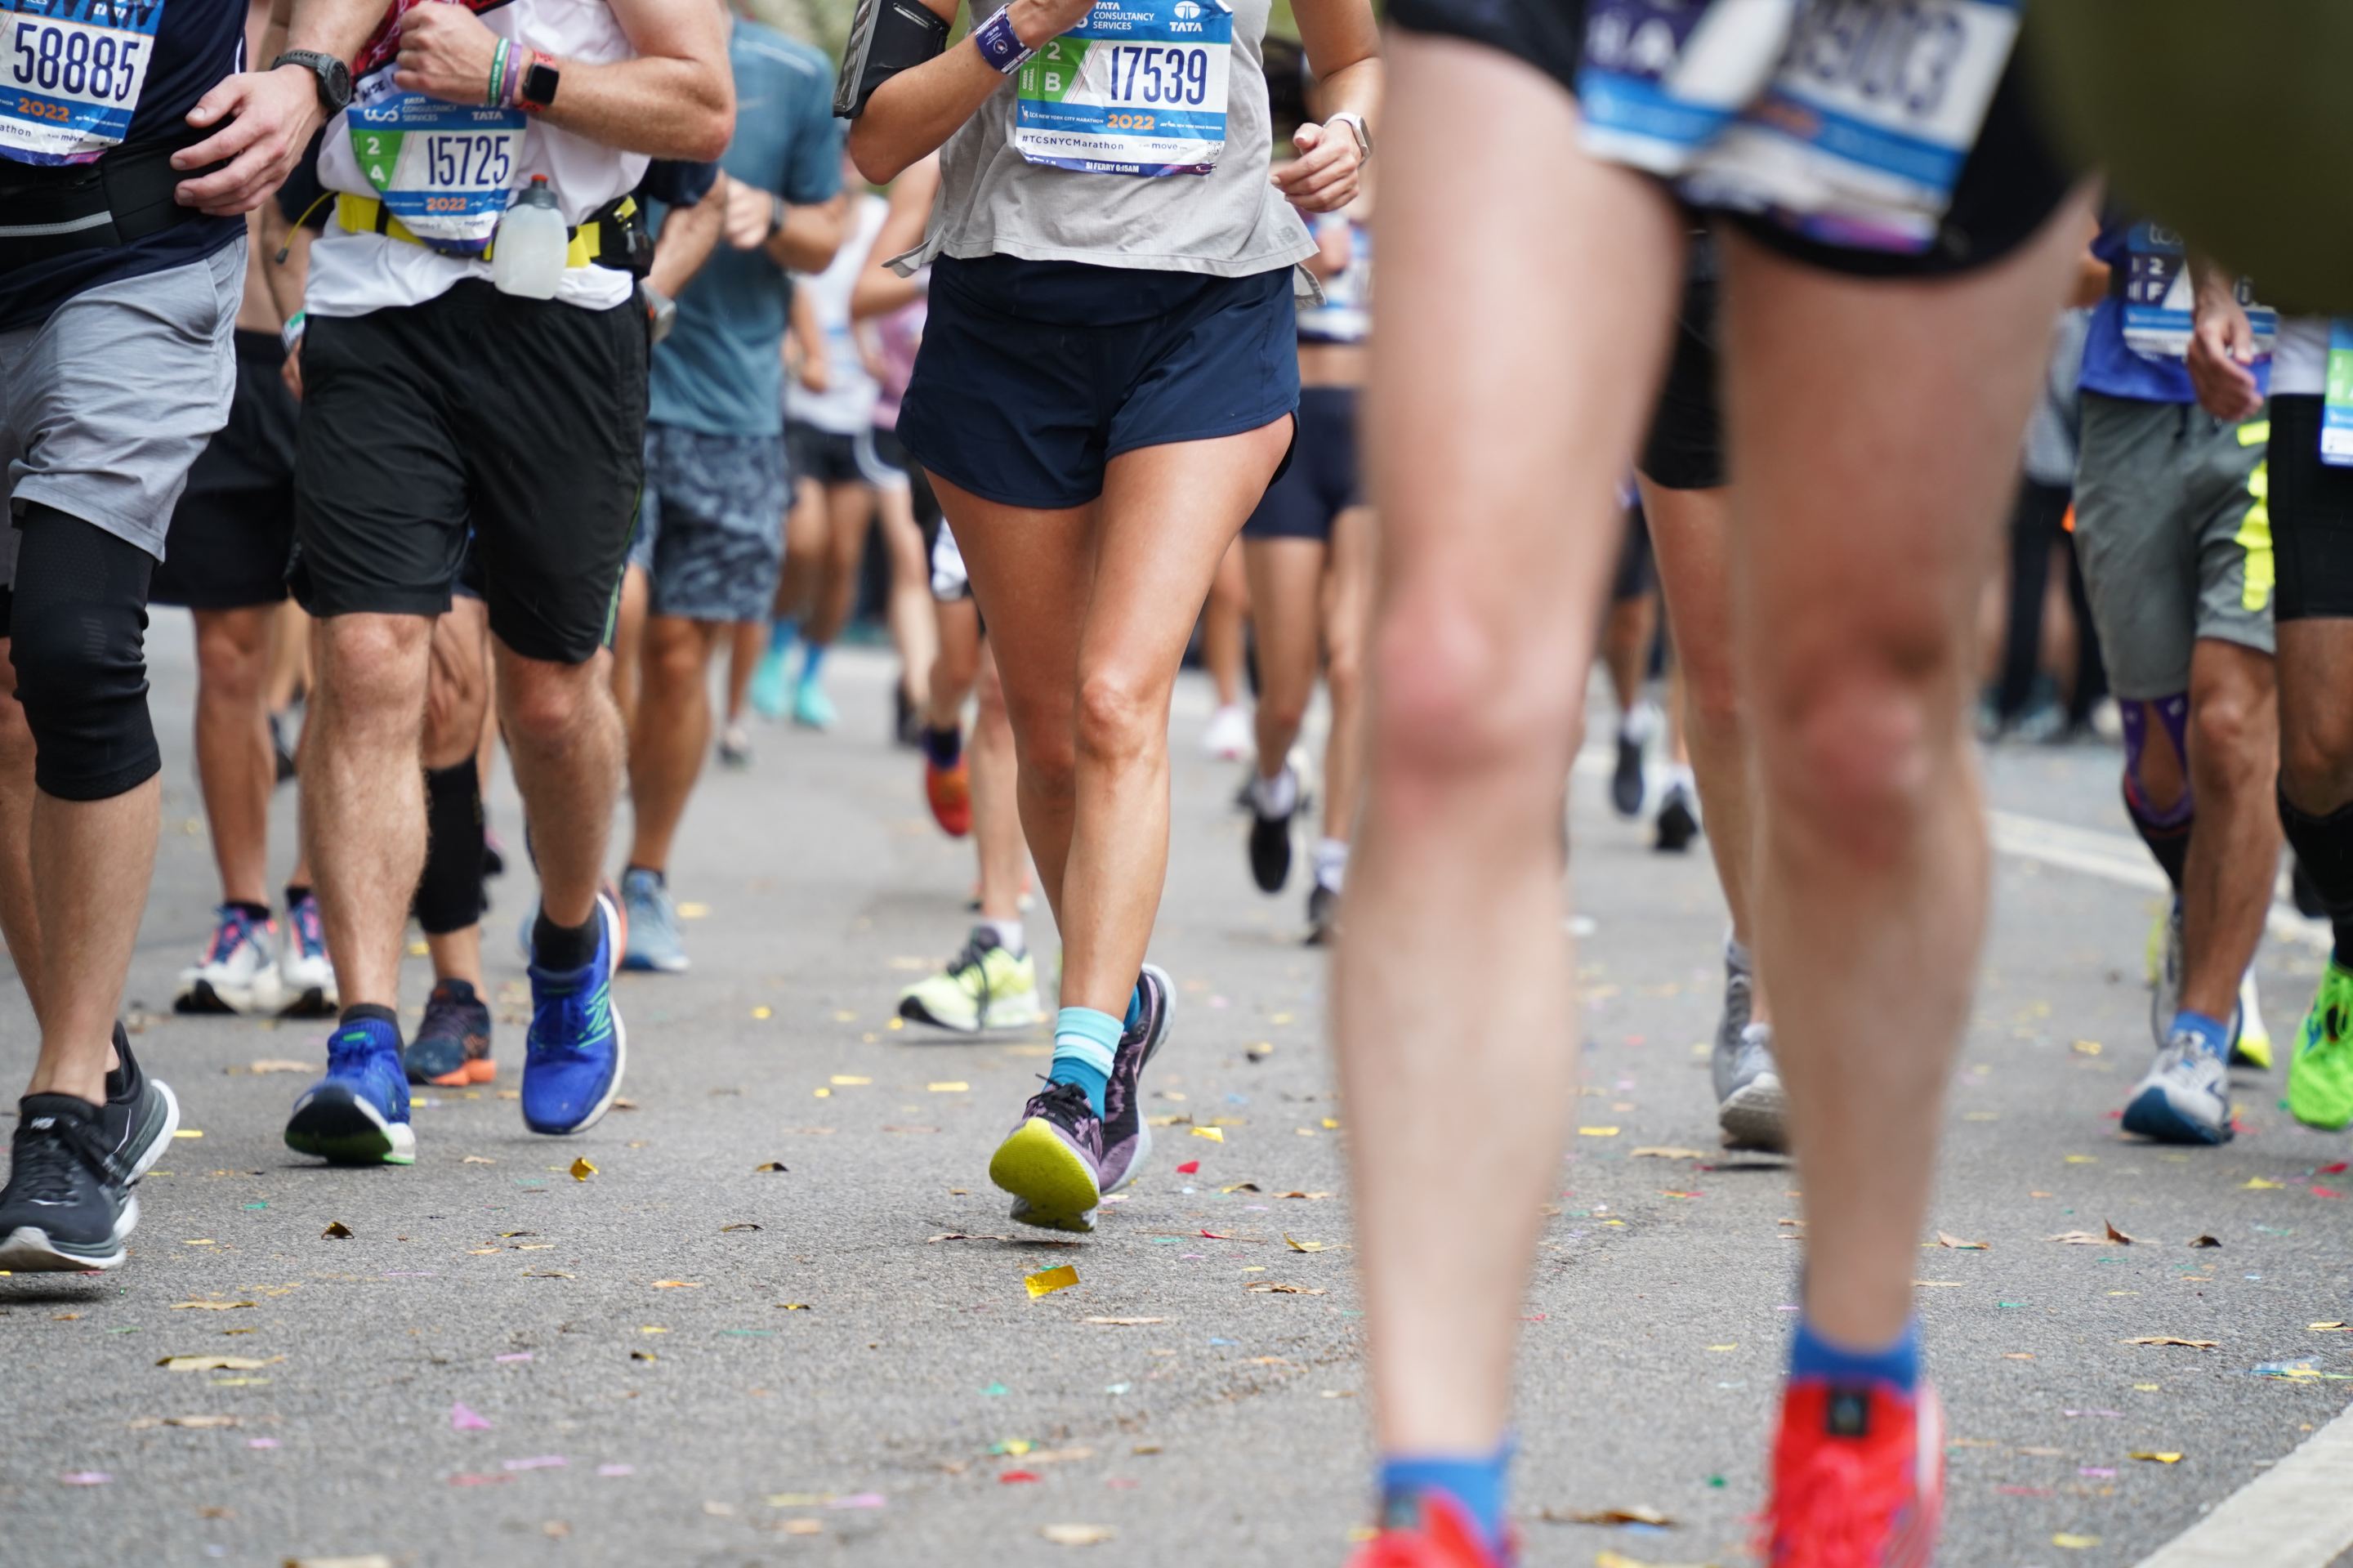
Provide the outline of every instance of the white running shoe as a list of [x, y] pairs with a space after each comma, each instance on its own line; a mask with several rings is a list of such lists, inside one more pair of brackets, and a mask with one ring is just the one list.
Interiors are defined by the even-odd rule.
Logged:
[[1202, 745], [1204, 752], [1212, 758], [1227, 761], [1240, 761], [1251, 756], [1255, 747], [1253, 725], [1250, 711], [1240, 704], [1219, 706], [1213, 714], [1204, 732]]
[[306, 895], [290, 906], [287, 917], [288, 936], [279, 959], [278, 973], [280, 991], [279, 1010], [288, 1014], [304, 1016], [332, 1016], [340, 1011], [336, 977], [327, 953], [322, 921], [315, 895]]
[[183, 1013], [249, 1013], [276, 1012], [280, 1004], [279, 967], [272, 945], [275, 923], [257, 918], [228, 904], [217, 910], [216, 929], [200, 961], [182, 971], [174, 1011]]

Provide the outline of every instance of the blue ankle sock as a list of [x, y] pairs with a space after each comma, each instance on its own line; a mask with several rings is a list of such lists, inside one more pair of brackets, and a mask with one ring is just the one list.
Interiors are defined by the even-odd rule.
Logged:
[[826, 644], [804, 643], [804, 658], [799, 678], [802, 683], [813, 683], [818, 680], [819, 670], [827, 650]]
[[1920, 1335], [1916, 1319], [1909, 1321], [1894, 1343], [1874, 1351], [1856, 1351], [1823, 1340], [1801, 1319], [1791, 1345], [1789, 1364], [1792, 1376], [1821, 1379], [1846, 1383], [1883, 1383], [1908, 1394], [1916, 1387], [1919, 1373]]
[[943, 770], [953, 768], [961, 758], [963, 739], [960, 727], [935, 728], [926, 724], [923, 731], [923, 742], [927, 758], [934, 767]]
[[2230, 1047], [2230, 1030], [2227, 1022], [2201, 1013], [2184, 1009], [2175, 1013], [2168, 1033], [2189, 1033], [2196, 1037], [2200, 1048], [2217, 1059], [2226, 1059]]
[[767, 649], [771, 654], [781, 656], [788, 650], [797, 634], [797, 618], [780, 617], [772, 621], [768, 638]]
[[1115, 1048], [1123, 1030], [1119, 1020], [1100, 1011], [1080, 1007], [1062, 1007], [1058, 1013], [1055, 1031], [1055, 1046], [1049, 1082], [1078, 1084], [1084, 1089], [1096, 1117], [1104, 1114], [1105, 1096]]
[[1124, 1032], [1135, 1030], [1140, 1024], [1144, 1014], [1144, 1003], [1140, 978], [1131, 994], [1123, 1022]]
[[1500, 1549], [1504, 1537], [1506, 1489], [1512, 1446], [1508, 1441], [1487, 1457], [1384, 1456], [1379, 1468], [1383, 1520], [1409, 1525], [1418, 1513], [1413, 1505], [1425, 1494], [1437, 1493], [1462, 1507], [1491, 1547]]

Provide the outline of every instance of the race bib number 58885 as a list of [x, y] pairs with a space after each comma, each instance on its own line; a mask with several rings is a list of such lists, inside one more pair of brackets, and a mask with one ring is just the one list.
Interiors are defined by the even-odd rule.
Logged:
[[1028, 162], [1082, 171], [1146, 176], [1209, 173], [1224, 150], [1233, 15], [1226, 0], [1098, 0], [1085, 22], [1043, 46], [1018, 73], [1014, 135], [1016, 148]]
[[137, 108], [164, 8], [163, 0], [0, 0], [0, 156], [26, 164], [55, 164], [89, 162], [123, 141]]

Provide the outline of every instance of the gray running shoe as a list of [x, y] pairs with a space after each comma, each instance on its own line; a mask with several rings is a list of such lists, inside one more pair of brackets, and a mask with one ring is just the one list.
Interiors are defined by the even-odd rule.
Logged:
[[1715, 1096], [1721, 1104], [1734, 1088], [1742, 1036], [1753, 1018], [1755, 980], [1751, 969], [1736, 962], [1727, 948], [1725, 966], [1726, 976], [1725, 1000], [1712, 1054], [1712, 1068]]
[[1719, 1123], [1727, 1147], [1777, 1152], [1788, 1151], [1788, 1099], [1771, 1051], [1772, 1025], [1751, 1023], [1744, 1028], [1727, 1067], [1719, 1075]]
[[2174, 1034], [2166, 1044], [2123, 1112], [2124, 1130], [2162, 1142], [2216, 1145], [2233, 1138], [2227, 1073], [2223, 1060], [2205, 1050], [2196, 1035], [2185, 1031]]
[[624, 874], [621, 895], [626, 907], [627, 939], [622, 967], [628, 969], [681, 973], [691, 967], [679, 929], [677, 907], [662, 880], [650, 871], [634, 868]]

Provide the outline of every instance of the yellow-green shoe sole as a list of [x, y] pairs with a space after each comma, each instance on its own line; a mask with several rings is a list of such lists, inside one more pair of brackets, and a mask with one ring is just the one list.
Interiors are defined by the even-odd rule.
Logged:
[[1049, 1217], [1078, 1217], [1094, 1209], [1101, 1201], [1095, 1174], [1047, 1122], [1034, 1118], [1023, 1122], [1000, 1146], [990, 1161], [989, 1179], [1002, 1190], [1025, 1202], [1038, 1216], [1029, 1223], [1049, 1224]]

